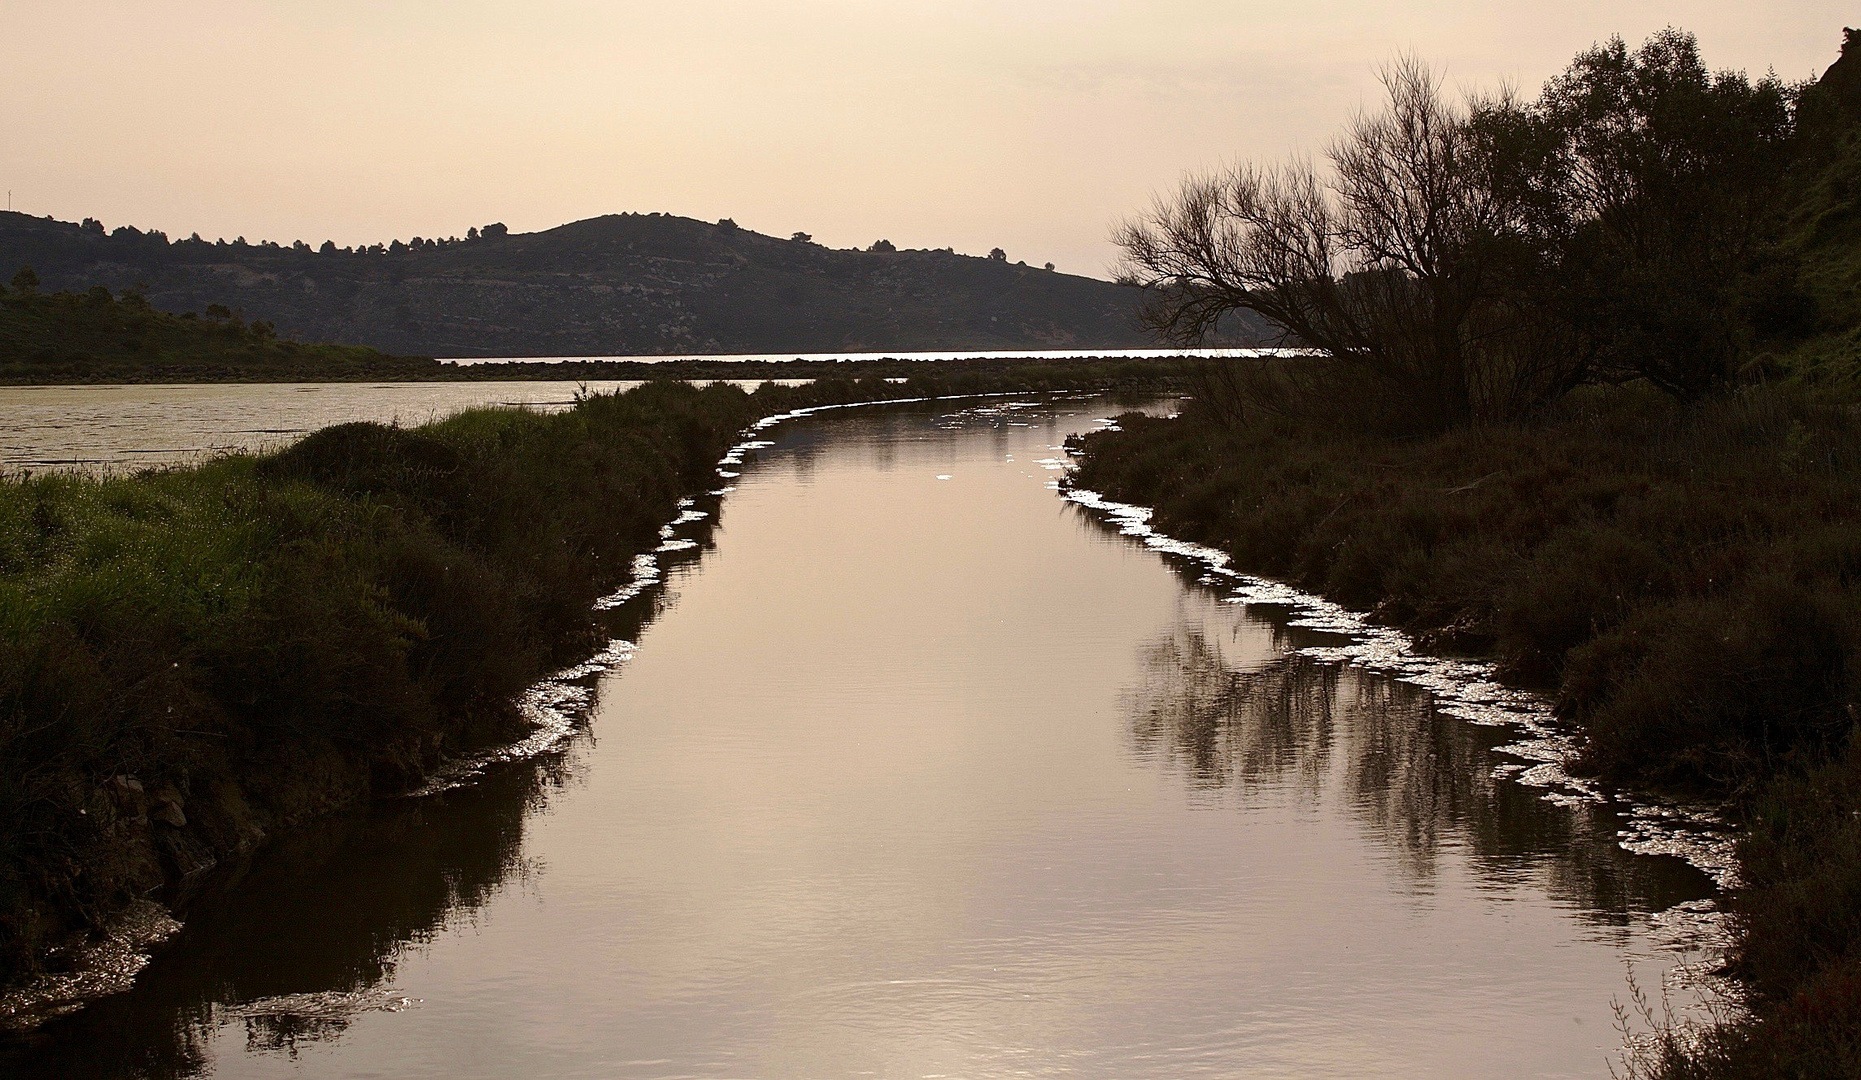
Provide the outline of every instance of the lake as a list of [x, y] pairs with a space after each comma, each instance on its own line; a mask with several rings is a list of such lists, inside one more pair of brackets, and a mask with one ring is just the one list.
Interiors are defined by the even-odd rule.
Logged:
[[[259, 450], [282, 445], [322, 427], [361, 420], [416, 425], [466, 408], [490, 405], [515, 405], [551, 411], [569, 408], [582, 383], [506, 381], [500, 382], [0, 386], [0, 468], [126, 469], [182, 463], [215, 453]], [[632, 382], [587, 383], [589, 390], [611, 391], [638, 385]]]
[[0, 1067], [18, 1076], [419, 1077], [1604, 1077], [1617, 1047], [1611, 1002], [1680, 970], [1697, 939], [1677, 931], [1715, 891], [1708, 875], [1674, 855], [1630, 853], [1624, 806], [1532, 779], [1545, 765], [1514, 731], [1443, 703], [1476, 699], [1443, 667], [1419, 685], [1336, 659], [1354, 637], [1264, 592], [1237, 594], [1234, 582], [1056, 491], [1066, 435], [1099, 427], [1120, 407], [1101, 400], [1014, 401], [835, 410], [784, 423], [677, 527], [659, 560], [663, 584], [616, 605], [607, 670], [573, 672], [538, 689], [537, 704], [574, 720], [569, 736], [536, 759], [490, 766], [473, 782], [326, 821], [287, 836], [182, 904], [183, 928], [130, 990], [49, 1025]]

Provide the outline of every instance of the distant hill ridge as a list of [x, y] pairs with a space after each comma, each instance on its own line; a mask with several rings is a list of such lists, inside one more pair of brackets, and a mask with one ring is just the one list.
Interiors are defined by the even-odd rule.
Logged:
[[[1134, 322], [1137, 290], [1104, 281], [944, 250], [843, 250], [670, 215], [619, 214], [584, 220], [537, 233], [514, 234], [495, 224], [463, 240], [419, 240], [357, 250], [184, 240], [171, 242], [164, 234], [0, 212], [0, 281], [29, 265], [48, 289], [141, 288], [154, 308], [182, 313], [224, 304], [249, 319], [268, 321], [286, 338], [365, 345], [396, 354], [453, 357], [963, 349], [1129, 348], [1156, 345]], [[1265, 339], [1257, 333], [1236, 337], [1237, 345]]]

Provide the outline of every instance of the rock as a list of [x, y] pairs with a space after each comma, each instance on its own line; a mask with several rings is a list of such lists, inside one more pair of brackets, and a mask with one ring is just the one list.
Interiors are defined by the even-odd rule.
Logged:
[[186, 827], [187, 821], [180, 796], [171, 788], [163, 791], [155, 796], [149, 815], [154, 820], [178, 828]]

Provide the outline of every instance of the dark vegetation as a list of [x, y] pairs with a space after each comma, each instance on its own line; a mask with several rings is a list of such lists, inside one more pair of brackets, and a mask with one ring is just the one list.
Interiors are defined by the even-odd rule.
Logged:
[[1262, 317], [1328, 355], [1321, 362], [1277, 367], [1246, 393], [1256, 408], [1284, 412], [1306, 402], [1359, 403], [1352, 422], [1406, 435], [1532, 415], [1581, 384], [1640, 381], [1692, 402], [1735, 384], [1762, 345], [1795, 343], [1816, 327], [1816, 297], [1801, 286], [1800, 254], [1783, 241], [1775, 214], [1798, 146], [1790, 86], [1704, 68], [1692, 37], [1670, 29], [1633, 51], [1618, 39], [1584, 54], [1532, 102], [1509, 96], [1450, 102], [1430, 69], [1410, 58], [1387, 71], [1388, 107], [1357, 118], [1329, 150], [1330, 172], [1305, 161], [1276, 169], [1245, 165], [1198, 180], [1119, 232], [1129, 279], [1146, 285], [1145, 321], [1171, 338], [1191, 341], [1242, 313]]
[[[268, 322], [247, 322], [222, 304], [207, 304], [205, 316], [158, 312], [142, 292], [132, 289], [119, 295], [100, 285], [81, 292], [44, 292], [30, 267], [15, 274], [10, 287], [0, 286], [0, 385], [181, 382], [404, 381], [897, 378], [924, 377], [928, 362], [891, 359], [844, 361], [779, 360], [735, 362], [690, 359], [650, 363], [596, 359], [538, 363], [487, 363], [462, 366], [427, 358], [391, 356], [366, 347], [306, 344], [282, 338]], [[1165, 376], [1170, 366], [1144, 372], [1132, 361], [1086, 360], [1078, 372], [1047, 371], [1063, 387], [1105, 377], [1111, 382]], [[1024, 379], [1032, 371], [1026, 360], [979, 358], [937, 362], [938, 377], [1015, 375]]]
[[[48, 290], [101, 288], [135, 291], [160, 310], [204, 313], [217, 304], [274, 326], [281, 337], [369, 346], [386, 352], [429, 357], [589, 356], [954, 349], [1124, 348], [1156, 344], [1135, 322], [1139, 292], [1104, 281], [941, 250], [835, 250], [799, 236], [786, 241], [737, 227], [657, 214], [613, 214], [527, 235], [490, 226], [463, 239], [401, 241], [359, 249], [167, 238], [161, 233], [0, 213], [0, 281], [30, 266]], [[1243, 322], [1233, 328], [1239, 343], [1251, 343]], [[0, 351], [0, 363], [23, 359]]]
[[1731, 970], [1749, 987], [1753, 1013], [1690, 1040], [1670, 1031], [1628, 1063], [1638, 1076], [1861, 1076], [1861, 621], [1861, 175], [1861, 39], [1851, 30], [1840, 62], [1804, 88], [1705, 70], [1688, 35], [1668, 31], [1635, 51], [1616, 41], [1584, 54], [1534, 101], [1505, 97], [1446, 104], [1421, 64], [1398, 65], [1387, 112], [1358, 119], [1332, 151], [1336, 171], [1243, 169], [1197, 182], [1122, 233], [1134, 276], [1149, 286], [1151, 323], [1184, 341], [1236, 310], [1254, 310], [1332, 353], [1325, 359], [1208, 365], [1181, 419], [1122, 418], [1122, 429], [1085, 439], [1079, 485], [1155, 508], [1162, 529], [1231, 551], [1242, 569], [1280, 577], [1373, 613], [1439, 649], [1493, 655], [1510, 681], [1547, 688], [1586, 741], [1586, 766], [1613, 782], [1724, 801], [1744, 824]]
[[82, 292], [42, 293], [36, 272], [26, 267], [13, 276], [10, 288], [0, 287], [0, 383], [39, 384], [164, 381], [168, 382], [429, 379], [444, 379], [462, 369], [428, 360], [388, 356], [365, 347], [305, 344], [279, 337], [270, 323], [245, 321], [221, 305], [209, 305], [205, 316], [179, 316], [155, 310], [143, 293], [131, 289], [118, 296], [100, 284]]
[[325, 429], [271, 456], [230, 456], [193, 468], [111, 477], [48, 474], [0, 480], [0, 981], [31, 971], [60, 936], [101, 923], [134, 896], [159, 893], [298, 820], [414, 784], [450, 756], [524, 731], [511, 697], [541, 674], [603, 641], [590, 605], [623, 580], [633, 555], [653, 548], [677, 501], [715, 484], [714, 464], [750, 421], [802, 405], [972, 392], [1102, 386], [1167, 376], [1172, 367], [1071, 364], [960, 372], [907, 382], [827, 380], [796, 388], [652, 383], [622, 395], [592, 395], [564, 414], [476, 409], [415, 430], [356, 423]]

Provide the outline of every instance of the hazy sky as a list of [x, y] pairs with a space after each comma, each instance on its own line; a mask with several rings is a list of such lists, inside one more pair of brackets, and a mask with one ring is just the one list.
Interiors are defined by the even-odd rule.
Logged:
[[1375, 97], [1374, 66], [1407, 48], [1445, 65], [1453, 82], [1484, 86], [1505, 78], [1533, 89], [1581, 49], [1616, 32], [1635, 41], [1667, 24], [1695, 30], [1710, 65], [1814, 76], [1837, 56], [1843, 22], [1861, 13], [1832, 0], [1620, 0], [1372, 2], [1365, 0], [941, 0], [935, 3], [828, 0], [601, 2], [594, 0], [307, 0], [303, 2], [0, 0], [0, 187], [12, 189], [15, 210], [214, 237], [359, 243], [452, 234], [498, 219], [523, 232], [612, 211], [659, 211], [738, 223], [774, 235], [806, 230], [831, 246], [893, 242], [979, 253], [999, 244], [1014, 258], [1102, 276], [1114, 256], [1107, 228], [1191, 168], [1318, 148], [1353, 108]]

